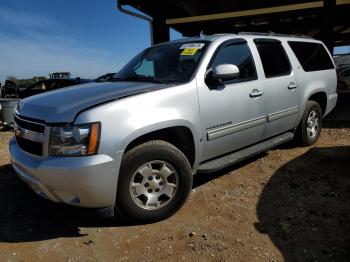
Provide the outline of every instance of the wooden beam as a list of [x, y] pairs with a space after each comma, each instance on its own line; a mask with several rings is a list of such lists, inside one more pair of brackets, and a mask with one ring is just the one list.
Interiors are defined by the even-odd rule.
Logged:
[[[178, 18], [166, 19], [166, 25], [172, 25], [186, 23], [197, 22], [222, 19], [240, 17], [253, 16], [257, 15], [270, 14], [284, 12], [301, 10], [317, 8], [322, 8], [324, 4], [324, 1], [317, 1], [313, 2], [303, 3], [297, 4], [287, 5], [271, 7], [255, 9], [239, 11], [213, 14], [187, 17]], [[350, 4], [350, 0], [336, 0], [336, 5]]]

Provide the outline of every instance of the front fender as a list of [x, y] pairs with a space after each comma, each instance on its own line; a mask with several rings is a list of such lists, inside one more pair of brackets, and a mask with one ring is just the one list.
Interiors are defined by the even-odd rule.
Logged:
[[142, 136], [150, 133], [156, 131], [167, 128], [176, 127], [184, 127], [189, 129], [192, 134], [194, 140], [195, 150], [195, 163], [197, 162], [197, 158], [198, 156], [197, 151], [198, 153], [200, 149], [199, 140], [200, 142], [200, 137], [195, 127], [192, 122], [182, 119], [170, 119], [172, 120], [168, 120], [151, 124], [146, 125], [142, 127], [140, 127], [123, 139], [121, 146], [121, 149], [124, 151], [131, 142], [138, 138]]
[[191, 132], [194, 140], [195, 150], [195, 164], [200, 154], [200, 122], [196, 85], [190, 83], [184, 86], [178, 86], [131, 97], [101, 105], [83, 112], [76, 118], [76, 123], [84, 123], [97, 121], [101, 122], [101, 137], [99, 153], [113, 156], [126, 149], [129, 144], [134, 140], [139, 137], [152, 132], [166, 128], [175, 127], [187, 127]]

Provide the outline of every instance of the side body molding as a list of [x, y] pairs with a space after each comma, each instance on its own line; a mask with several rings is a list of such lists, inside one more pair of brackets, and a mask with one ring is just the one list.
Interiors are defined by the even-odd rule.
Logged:
[[212, 140], [223, 136], [239, 132], [256, 126], [262, 125], [266, 123], [266, 117], [260, 117], [258, 118], [246, 121], [241, 123], [230, 125], [217, 129], [208, 132], [207, 134], [207, 138], [208, 140]]

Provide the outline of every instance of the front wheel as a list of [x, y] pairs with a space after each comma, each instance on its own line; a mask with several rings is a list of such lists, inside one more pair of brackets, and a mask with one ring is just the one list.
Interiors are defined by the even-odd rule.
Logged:
[[192, 188], [192, 172], [190, 164], [184, 154], [176, 147], [164, 141], [154, 140], [137, 146], [128, 151], [124, 156], [122, 162], [117, 190], [116, 205], [116, 210], [129, 219], [137, 223], [149, 223], [165, 219], [175, 213], [185, 202]]
[[297, 130], [296, 135], [296, 139], [299, 144], [303, 146], [309, 146], [314, 144], [318, 139], [321, 131], [322, 123], [322, 110], [320, 106], [317, 102], [313, 101], [308, 101], [301, 121]]

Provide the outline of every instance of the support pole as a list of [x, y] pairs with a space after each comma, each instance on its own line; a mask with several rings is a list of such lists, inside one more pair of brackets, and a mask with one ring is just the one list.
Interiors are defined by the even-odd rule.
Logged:
[[170, 27], [167, 25], [166, 24], [165, 20], [153, 20], [152, 23], [152, 29], [153, 38], [152, 36], [153, 42], [152, 44], [156, 44], [169, 41], [170, 39]]
[[324, 0], [323, 14], [323, 18], [321, 30], [321, 39], [325, 44], [333, 56], [334, 43], [335, 41], [333, 28], [334, 26], [334, 18], [335, 14], [336, 0]]
[[139, 18], [148, 22], [149, 24], [150, 32], [150, 36], [151, 44], [155, 43], [154, 42], [153, 37], [153, 24], [152, 26], [153, 19], [145, 15], [137, 13], [134, 12], [123, 8], [123, 7], [120, 0], [117, 0], [117, 7], [119, 11], [128, 15], [130, 15]]

